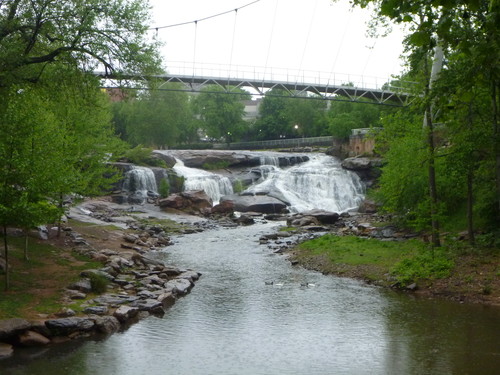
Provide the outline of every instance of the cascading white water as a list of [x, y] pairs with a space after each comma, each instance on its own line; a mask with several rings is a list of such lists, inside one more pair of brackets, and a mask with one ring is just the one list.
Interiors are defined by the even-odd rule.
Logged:
[[184, 187], [185, 190], [204, 190], [207, 195], [212, 199], [214, 205], [218, 203], [221, 197], [225, 195], [233, 194], [233, 189], [230, 180], [226, 177], [221, 176], [204, 170], [186, 167], [182, 161], [176, 158], [176, 163], [173, 168], [177, 174], [185, 178]]
[[364, 197], [364, 187], [358, 176], [354, 173], [344, 170], [337, 159], [324, 155], [315, 155], [307, 162], [284, 170], [276, 167], [266, 168], [266, 173], [263, 174], [264, 179], [245, 191], [253, 194], [262, 193], [268, 193], [282, 195], [290, 204], [290, 210], [294, 212], [301, 212], [313, 209], [321, 209], [336, 212], [343, 212], [357, 208]]
[[269, 165], [279, 167], [279, 157], [271, 154], [266, 153], [261, 156], [260, 157], [260, 165]]
[[125, 173], [123, 185], [123, 189], [131, 193], [138, 195], [142, 195], [143, 197], [147, 197], [149, 192], [157, 193], [157, 188], [155, 176], [152, 170], [149, 168], [137, 166], [132, 166], [132, 169]]

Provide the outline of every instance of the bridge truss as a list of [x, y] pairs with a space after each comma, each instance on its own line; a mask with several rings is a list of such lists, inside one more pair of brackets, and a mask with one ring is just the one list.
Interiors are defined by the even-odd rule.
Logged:
[[[377, 88], [365, 88], [362, 81], [358, 82], [350, 82], [346, 84], [330, 83], [329, 78], [325, 84], [316, 79], [317, 83], [308, 83], [307, 78], [303, 77], [299, 80], [297, 76], [286, 75], [277, 79], [272, 77], [232, 78], [202, 74], [167, 74], [146, 76], [134, 75], [123, 75], [117, 76], [100, 72], [94, 73], [106, 83], [102, 87], [111, 88], [124, 88], [147, 89], [149, 81], [154, 80], [163, 82], [158, 86], [158, 90], [198, 92], [205, 88], [204, 92], [209, 92], [206, 88], [212, 86], [217, 87], [227, 94], [237, 94], [241, 93], [240, 89], [244, 89], [253, 95], [263, 96], [271, 90], [276, 89], [281, 89], [286, 97], [356, 102], [394, 106], [407, 106], [412, 99], [411, 95], [400, 88], [387, 83]], [[134, 82], [133, 87], [129, 82]], [[170, 86], [169, 83], [176, 83]], [[129, 83], [124, 85], [124, 81]], [[221, 91], [213, 91], [219, 93]]]

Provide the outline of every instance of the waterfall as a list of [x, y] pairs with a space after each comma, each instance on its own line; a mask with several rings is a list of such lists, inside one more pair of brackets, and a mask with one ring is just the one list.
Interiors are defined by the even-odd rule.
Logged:
[[204, 190], [207, 195], [212, 199], [214, 205], [218, 203], [221, 197], [225, 195], [233, 194], [233, 189], [230, 180], [226, 177], [221, 176], [204, 170], [186, 167], [182, 161], [176, 158], [176, 163], [173, 168], [177, 174], [185, 178], [184, 187], [185, 190]]
[[267, 165], [279, 167], [279, 157], [275, 155], [269, 154], [265, 154], [261, 156], [260, 157], [260, 165]]
[[152, 170], [149, 168], [137, 166], [132, 166], [132, 169], [125, 173], [124, 178], [123, 186], [123, 190], [127, 191], [138, 197], [146, 198], [151, 195], [157, 195], [157, 188], [155, 176]]
[[302, 164], [285, 169], [275, 168], [269, 169], [263, 174], [265, 178], [246, 190], [249, 194], [266, 193], [283, 197], [285, 201], [289, 202], [291, 211], [296, 212], [301, 212], [313, 209], [321, 209], [336, 212], [343, 212], [357, 208], [364, 197], [364, 186], [356, 174], [341, 168], [340, 163], [337, 159], [324, 155], [318, 155], [311, 158], [311, 160]]

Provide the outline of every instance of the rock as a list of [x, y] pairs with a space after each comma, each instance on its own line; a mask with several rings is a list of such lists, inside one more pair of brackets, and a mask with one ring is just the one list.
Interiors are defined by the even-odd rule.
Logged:
[[70, 308], [66, 307], [64, 307], [58, 312], [54, 314], [58, 317], [64, 318], [71, 317], [76, 315], [75, 311]]
[[88, 314], [101, 315], [107, 315], [109, 310], [107, 306], [91, 306], [84, 309], [84, 313]]
[[135, 317], [139, 311], [140, 310], [136, 307], [122, 305], [117, 309], [115, 311], [113, 315], [116, 319], [122, 323], [123, 323]]
[[337, 213], [318, 209], [313, 210], [308, 211], [301, 213], [305, 216], [311, 216], [315, 218], [322, 224], [333, 224], [337, 222], [341, 216]]
[[162, 160], [167, 164], [167, 167], [172, 168], [177, 162], [174, 156], [168, 155], [170, 154], [163, 153], [160, 151], [153, 151], [152, 156], [153, 156]]
[[37, 332], [31, 331], [26, 331], [19, 335], [18, 340], [19, 340], [19, 344], [23, 346], [41, 346], [49, 344], [51, 340]]
[[221, 198], [221, 202], [227, 201], [231, 201], [233, 203], [235, 211], [246, 212], [252, 211], [262, 213], [279, 213], [283, 211], [287, 207], [285, 203], [273, 197], [256, 195], [257, 196], [249, 196], [229, 195]]
[[211, 208], [211, 214], [222, 214], [226, 215], [235, 213], [234, 212], [234, 204], [232, 201], [228, 200], [227, 201], [223, 201]]
[[165, 309], [175, 304], [175, 299], [176, 299], [173, 293], [169, 292], [167, 292], [159, 295], [157, 299], [162, 305], [164, 308]]
[[383, 159], [379, 158], [359, 157], [346, 158], [348, 159], [343, 160], [341, 164], [343, 168], [354, 171], [359, 175], [361, 179], [367, 181], [375, 179], [379, 177], [381, 173], [380, 168], [384, 163]]
[[136, 243], [139, 237], [137, 235], [131, 234], [124, 234], [123, 238], [126, 242], [134, 244], [135, 243]]
[[85, 270], [80, 273], [80, 276], [83, 277], [88, 278], [86, 277], [91, 277], [92, 274], [97, 276], [106, 278], [107, 280], [112, 281], [114, 280], [114, 277], [108, 273], [101, 270], [91, 269], [87, 270]]
[[412, 291], [416, 291], [418, 289], [418, 285], [415, 283], [413, 283], [407, 286], [406, 287], [407, 290]]
[[92, 289], [91, 283], [89, 279], [82, 279], [68, 286], [67, 288], [73, 290], [77, 290], [84, 293], [89, 293], [93, 290]]
[[53, 319], [45, 321], [45, 324], [50, 331], [53, 336], [66, 336], [74, 332], [81, 331], [85, 332], [90, 331], [94, 328], [95, 324], [93, 320], [89, 318], [77, 317], [71, 317], [69, 318]]
[[0, 359], [3, 359], [9, 357], [13, 354], [14, 350], [13, 351], [13, 346], [9, 344], [0, 342]]
[[162, 302], [161, 302], [156, 299], [147, 299], [145, 300], [139, 300], [135, 302], [130, 306], [135, 307], [136, 307], [141, 311], [147, 311], [153, 314], [159, 315], [163, 315], [165, 313]]
[[205, 209], [211, 209], [213, 204], [212, 199], [202, 190], [190, 190], [177, 194], [173, 194], [166, 198], [160, 200], [159, 205], [161, 209], [170, 208], [186, 211], [195, 211], [199, 212]]
[[93, 300], [95, 303], [99, 304], [112, 306], [116, 306], [128, 303], [131, 303], [136, 300], [140, 297], [129, 295], [107, 294], [98, 297]]
[[120, 328], [120, 323], [116, 317], [112, 316], [104, 316], [100, 317], [96, 317], [95, 320], [96, 327], [99, 332], [106, 334], [111, 334], [117, 332]]
[[185, 279], [173, 279], [164, 284], [167, 291], [171, 291], [174, 294], [183, 295], [187, 294], [192, 287], [193, 287], [193, 283], [189, 280]]
[[245, 225], [251, 225], [255, 223], [255, 220], [251, 217], [247, 215], [242, 215], [236, 219], [235, 220], [238, 224]]
[[195, 281], [199, 279], [200, 275], [200, 273], [191, 270], [187, 270], [179, 275], [177, 278], [178, 279], [186, 279], [191, 281]]
[[7, 340], [13, 337], [19, 333], [23, 331], [31, 328], [32, 324], [28, 321], [24, 319], [18, 318], [14, 318], [12, 319], [0, 320], [0, 340]]
[[288, 221], [287, 219], [287, 225], [289, 226], [298, 227], [302, 227], [314, 225], [318, 225], [320, 224], [319, 220], [312, 216], [302, 216], [304, 217], [298, 216], [300, 217], [292, 218]]

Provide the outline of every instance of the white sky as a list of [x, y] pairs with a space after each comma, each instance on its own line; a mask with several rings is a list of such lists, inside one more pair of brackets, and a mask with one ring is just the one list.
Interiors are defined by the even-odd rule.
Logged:
[[[394, 32], [385, 38], [371, 39], [366, 37], [367, 21], [370, 17], [369, 12], [361, 9], [351, 9], [347, 0], [343, 0], [333, 3], [329, 0], [261, 0], [235, 12], [233, 11], [255, 0], [151, 0], [153, 20], [152, 27], [159, 27], [198, 20], [224, 12], [234, 10], [227, 14], [187, 25], [166, 28], [153, 32], [164, 44], [162, 52], [167, 71], [173, 73], [192, 74], [192, 64], [215, 64], [227, 66], [251, 66], [267, 72], [285, 68], [293, 74], [313, 75], [308, 71], [321, 72], [321, 77], [344, 74], [352, 76], [379, 77], [382, 84], [391, 74], [398, 74], [401, 70], [400, 61], [402, 32]], [[178, 62], [183, 62], [185, 71], [180, 71]]]

